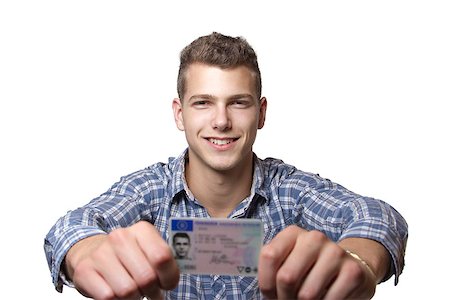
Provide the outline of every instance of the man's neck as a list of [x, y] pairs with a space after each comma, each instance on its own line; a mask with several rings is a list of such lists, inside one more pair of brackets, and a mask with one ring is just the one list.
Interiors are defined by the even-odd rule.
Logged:
[[187, 160], [186, 165], [186, 179], [189, 189], [197, 200], [207, 209], [208, 213], [211, 217], [227, 217], [240, 202], [250, 195], [253, 173], [253, 160], [251, 157], [238, 167], [227, 171], [219, 171], [208, 168], [201, 164]]

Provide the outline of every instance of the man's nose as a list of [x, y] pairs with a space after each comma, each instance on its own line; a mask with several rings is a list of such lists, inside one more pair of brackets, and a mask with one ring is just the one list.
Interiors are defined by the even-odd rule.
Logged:
[[231, 122], [230, 118], [229, 113], [226, 106], [222, 105], [218, 105], [215, 110], [213, 120], [213, 124], [212, 124], [215, 130], [216, 129], [222, 131], [227, 130], [231, 128]]

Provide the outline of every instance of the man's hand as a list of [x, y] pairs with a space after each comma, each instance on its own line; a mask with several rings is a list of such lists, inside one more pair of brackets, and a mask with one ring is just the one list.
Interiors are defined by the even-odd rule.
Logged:
[[81, 240], [72, 247], [66, 256], [65, 263], [67, 274], [72, 280], [79, 292], [86, 296], [96, 299], [140, 299], [145, 296], [155, 299], [162, 299], [162, 290], [170, 290], [177, 286], [179, 279], [179, 270], [173, 257], [172, 252], [167, 244], [161, 237], [159, 233], [150, 223], [142, 221], [127, 228], [117, 229], [106, 235], [97, 235]]
[[[260, 289], [265, 296], [271, 299], [346, 299], [350, 298], [369, 299], [374, 295], [377, 282], [377, 279], [367, 266], [345, 252], [344, 248], [328, 239], [324, 234], [317, 231], [307, 231], [296, 226], [289, 226], [278, 234], [274, 239], [262, 248], [259, 261], [258, 276]], [[386, 255], [384, 247], [373, 241], [367, 240], [370, 246], [374, 246], [377, 251], [381, 249], [381, 256]], [[352, 239], [352, 242], [347, 242], [348, 245], [353, 245], [352, 250], [357, 249], [355, 241], [360, 240], [367, 251], [367, 244], [361, 239]], [[383, 267], [380, 272], [385, 271], [387, 267]], [[380, 262], [386, 263], [384, 257]], [[377, 275], [379, 270], [376, 270]]]

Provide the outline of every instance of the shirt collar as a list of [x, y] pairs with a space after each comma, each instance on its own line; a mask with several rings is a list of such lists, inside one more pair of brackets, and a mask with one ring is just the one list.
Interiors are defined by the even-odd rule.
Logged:
[[265, 172], [264, 165], [261, 160], [261, 159], [258, 158], [256, 154], [254, 154], [253, 157], [254, 163], [253, 180], [252, 184], [251, 195], [253, 195], [257, 194], [263, 197], [266, 201], [268, 200], [267, 193], [265, 187]]
[[188, 154], [187, 148], [178, 157], [169, 159], [169, 167], [173, 175], [172, 178], [172, 182], [170, 186], [171, 190], [169, 191], [169, 195], [172, 199], [172, 200], [176, 198], [181, 192], [188, 191], [187, 184], [185, 178], [185, 162], [187, 158]]

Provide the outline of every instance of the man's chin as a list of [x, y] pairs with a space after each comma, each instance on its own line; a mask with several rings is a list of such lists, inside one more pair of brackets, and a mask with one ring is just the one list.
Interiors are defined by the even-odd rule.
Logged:
[[230, 171], [234, 169], [234, 165], [230, 164], [216, 164], [211, 167], [216, 171], [221, 173], [225, 173]]

